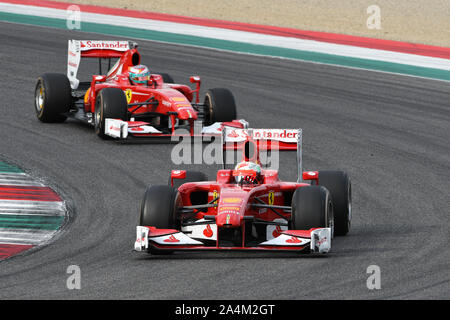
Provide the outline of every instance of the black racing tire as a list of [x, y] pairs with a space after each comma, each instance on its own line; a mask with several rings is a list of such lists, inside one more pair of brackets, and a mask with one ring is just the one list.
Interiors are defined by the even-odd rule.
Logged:
[[118, 88], [103, 88], [97, 95], [95, 107], [94, 122], [95, 127], [95, 131], [98, 136], [103, 139], [109, 138], [105, 133], [105, 119], [107, 118], [120, 119], [126, 121], [127, 119], [127, 111], [128, 106], [126, 97], [122, 90]]
[[166, 73], [157, 73], [162, 76], [164, 83], [166, 83], [173, 84], [174, 82], [173, 78], [168, 74]]
[[[186, 171], [186, 178], [184, 179], [174, 179], [173, 182], [174, 183], [173, 188], [174, 188], [178, 189], [182, 184], [190, 182], [196, 182], [209, 181], [207, 175], [202, 172], [196, 171]], [[168, 184], [170, 187], [171, 183], [171, 178], [169, 175], [169, 179]]]
[[[179, 227], [177, 220], [177, 209], [181, 204], [181, 198], [177, 190], [169, 186], [161, 185], [157, 185], [153, 186], [149, 186], [146, 191], [143, 199], [141, 203], [139, 225], [144, 226], [152, 226], [161, 229], [178, 229]], [[168, 250], [160, 250], [150, 247], [149, 249], [149, 253], [154, 254], [169, 254], [174, 251]]]
[[141, 203], [139, 225], [144, 226], [151, 226], [162, 229], [169, 229], [176, 228], [176, 207], [181, 204], [181, 199], [179, 196], [178, 190], [169, 186], [163, 185], [155, 185], [148, 187], [144, 195], [144, 197]]
[[308, 230], [312, 228], [331, 228], [333, 233], [333, 227], [334, 223], [333, 218], [333, 211], [332, 200], [329, 192], [326, 188], [319, 186], [306, 186], [298, 188], [294, 193], [292, 200], [291, 227], [294, 230]]
[[228, 89], [222, 88], [214, 88], [207, 91], [204, 98], [205, 112], [204, 125], [210, 125], [216, 122], [228, 122], [236, 119], [237, 115], [237, 111], [235, 100], [233, 94]]
[[320, 187], [321, 185], [328, 189], [331, 194], [333, 204], [335, 224], [335, 235], [340, 236], [346, 235], [350, 230], [351, 226], [352, 210], [351, 182], [347, 174], [342, 171], [319, 171], [318, 179]]
[[68, 118], [63, 114], [69, 112], [72, 104], [72, 93], [70, 83], [66, 75], [54, 73], [46, 73], [39, 77], [35, 89], [35, 111], [39, 120], [46, 123], [58, 123], [63, 122]]

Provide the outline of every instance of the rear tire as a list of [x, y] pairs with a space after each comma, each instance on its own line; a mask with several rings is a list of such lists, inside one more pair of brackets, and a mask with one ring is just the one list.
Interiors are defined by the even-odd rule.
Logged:
[[342, 171], [319, 171], [319, 175], [318, 178], [320, 186], [323, 186], [329, 190], [332, 199], [335, 219], [335, 231], [337, 236], [341, 236], [345, 235], [350, 231], [351, 225], [351, 218], [352, 214], [351, 210], [352, 206], [351, 189], [351, 183], [347, 174]]
[[[173, 182], [173, 188], [174, 188], [178, 189], [182, 184], [190, 182], [194, 182], [209, 181], [207, 175], [202, 172], [194, 171], [186, 171], [186, 178], [184, 179], [174, 179]], [[169, 182], [168, 180], [169, 187], [171, 184], [171, 179], [169, 176]]]
[[293, 230], [308, 230], [312, 228], [331, 228], [333, 233], [333, 225], [334, 225], [332, 200], [329, 192], [326, 188], [319, 186], [307, 186], [298, 188], [294, 193], [292, 201], [291, 226]]
[[68, 118], [63, 114], [69, 112], [72, 102], [72, 93], [70, 83], [66, 75], [53, 73], [48, 73], [39, 77], [35, 89], [35, 109], [38, 119], [43, 122], [50, 123], [58, 123], [63, 122]]
[[[177, 229], [178, 225], [176, 216], [178, 207], [181, 206], [181, 198], [177, 190], [169, 186], [161, 185], [157, 185], [153, 186], [149, 186], [146, 191], [143, 199], [141, 203], [139, 225], [142, 226], [152, 226], [161, 229]], [[160, 250], [150, 247], [149, 252], [153, 254], [169, 254], [173, 252], [169, 250]]]
[[204, 121], [205, 125], [210, 125], [216, 122], [228, 122], [236, 119], [237, 114], [235, 100], [233, 95], [228, 89], [222, 88], [213, 88], [215, 89], [210, 89], [206, 92], [204, 102], [205, 106], [205, 117]]
[[127, 111], [128, 106], [126, 97], [122, 90], [118, 88], [103, 88], [98, 94], [96, 100], [94, 119], [95, 123], [95, 131], [98, 136], [103, 139], [109, 138], [105, 133], [105, 119], [107, 118], [120, 119], [126, 121], [127, 119]]

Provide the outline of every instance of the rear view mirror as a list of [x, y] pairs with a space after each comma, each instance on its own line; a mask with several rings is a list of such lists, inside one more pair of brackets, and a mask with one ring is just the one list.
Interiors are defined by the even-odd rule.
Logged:
[[189, 79], [191, 83], [200, 83], [201, 81], [200, 77], [198, 76], [191, 76]]
[[107, 77], [103, 75], [93, 75], [93, 81], [98, 82], [105, 82]]
[[176, 179], [185, 179], [186, 177], [186, 171], [184, 170], [172, 170], [171, 173], [171, 185], [173, 188], [173, 180]]
[[198, 76], [191, 76], [189, 79], [191, 83], [195, 83], [196, 85], [196, 89], [191, 92], [196, 94], [196, 98], [195, 103], [199, 104], [198, 103], [200, 102], [199, 91], [200, 93], [201, 78]]
[[318, 180], [319, 172], [317, 171], [304, 171], [302, 174], [302, 179], [305, 180], [312, 180], [314, 185], [315, 184], [318, 185]]

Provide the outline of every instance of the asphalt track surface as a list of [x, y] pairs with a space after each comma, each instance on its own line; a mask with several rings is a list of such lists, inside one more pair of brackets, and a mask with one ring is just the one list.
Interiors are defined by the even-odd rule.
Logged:
[[[249, 120], [253, 127], [304, 128], [304, 168], [309, 169], [343, 169], [349, 173], [353, 184], [353, 228], [348, 236], [335, 238], [332, 253], [325, 257], [299, 256], [295, 254], [249, 253], [176, 253], [170, 256], [151, 256], [132, 252], [140, 200], [147, 185], [165, 183], [172, 168], [171, 145], [124, 145], [96, 138], [92, 128], [74, 121], [58, 124], [42, 124], [35, 117], [33, 97], [36, 78], [44, 72], [66, 72], [67, 39], [101, 39], [105, 36], [39, 27], [0, 23], [1, 86], [0, 153], [48, 182], [66, 197], [73, 208], [70, 221], [56, 241], [37, 251], [0, 262], [0, 299], [255, 299], [384, 299], [450, 298], [449, 204], [450, 176], [450, 83], [402, 76], [285, 60], [236, 54], [196, 48], [139, 41], [143, 60], [152, 70], [171, 73], [176, 82], [187, 83], [189, 75], [202, 75], [203, 88], [226, 87], [235, 93], [240, 117]], [[81, 290], [68, 290], [66, 285], [68, 265], [78, 265], [81, 270]], [[367, 290], [368, 265], [378, 265], [381, 269], [381, 290]], [[296, 179], [294, 157], [288, 155], [289, 161], [282, 168], [282, 177]], [[217, 167], [206, 167], [202, 168], [212, 178]]]

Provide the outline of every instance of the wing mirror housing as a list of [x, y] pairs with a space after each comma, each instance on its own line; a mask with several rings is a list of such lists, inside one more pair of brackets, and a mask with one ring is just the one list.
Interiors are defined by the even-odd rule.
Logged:
[[304, 171], [302, 174], [302, 179], [305, 180], [311, 180], [312, 182], [312, 184], [318, 185], [319, 181], [318, 179], [319, 177], [319, 172], [317, 171]]
[[104, 75], [93, 75], [93, 82], [105, 82], [107, 77]]
[[185, 179], [186, 177], [186, 170], [172, 170], [171, 173], [171, 185], [173, 188], [173, 183], [174, 179]]
[[191, 83], [199, 83], [200, 85], [201, 81], [201, 80], [200, 76], [191, 76], [189, 79]]
[[191, 91], [191, 92], [196, 94], [196, 101], [197, 105], [200, 101], [199, 92], [200, 92], [201, 80], [200, 76], [191, 76], [189, 79], [190, 82], [196, 84], [196, 89]]

